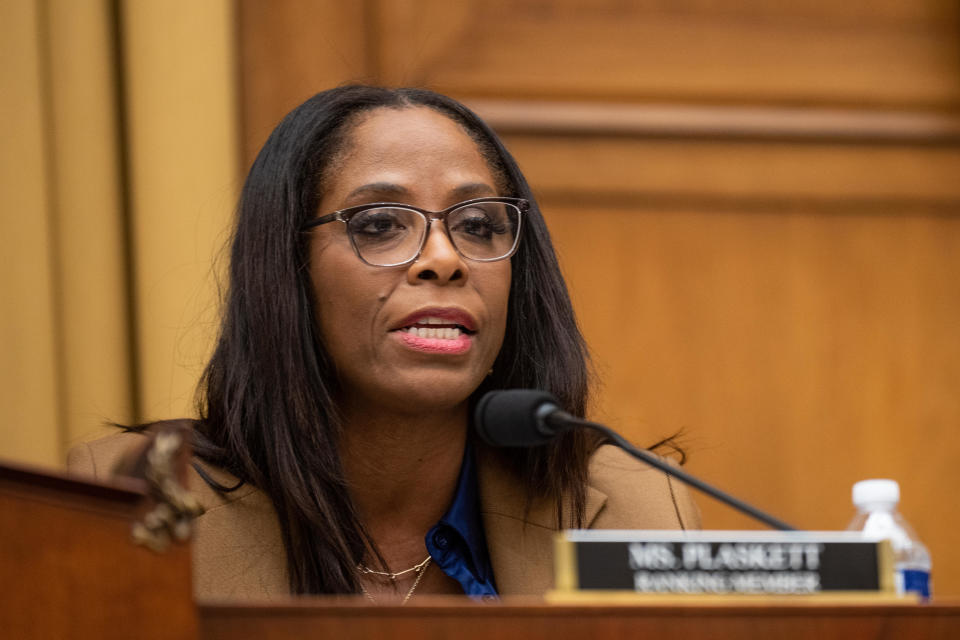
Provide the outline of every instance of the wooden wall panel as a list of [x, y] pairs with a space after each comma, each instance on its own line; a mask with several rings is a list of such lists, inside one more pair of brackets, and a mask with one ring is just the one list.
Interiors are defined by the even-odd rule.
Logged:
[[[960, 484], [960, 439], [954, 433], [960, 417], [960, 278], [960, 190], [952, 176], [960, 175], [960, 146], [871, 145], [777, 141], [736, 141], [507, 134], [507, 142], [540, 196], [601, 382], [593, 409], [595, 418], [615, 426], [636, 442], [648, 444], [682, 429], [692, 471], [805, 529], [842, 529], [852, 514], [849, 493], [853, 481], [869, 477], [892, 477], [901, 480], [905, 512], [923, 536], [945, 574], [937, 586], [954, 594], [960, 585], [952, 569], [960, 563], [951, 541], [960, 518], [941, 509], [945, 489]], [[706, 497], [700, 500], [707, 528], [758, 528], [756, 524]]]
[[528, 180], [540, 194], [566, 194], [572, 197], [628, 198], [633, 204], [642, 206], [647, 198], [668, 196], [699, 200], [701, 204], [715, 204], [732, 199], [743, 201], [775, 201], [785, 206], [797, 200], [819, 200], [826, 206], [869, 200], [876, 206], [908, 200], [947, 206], [960, 200], [960, 146], [868, 145], [779, 141], [727, 142], [716, 140], [651, 139], [639, 137], [545, 136], [518, 135], [507, 133], [508, 148], [519, 160]]
[[375, 80], [368, 71], [373, 64], [368, 46], [365, 2], [354, 2], [299, 0], [238, 0], [237, 23], [239, 45], [243, 154], [243, 171], [248, 168], [271, 131], [286, 113], [318, 91], [350, 81], [358, 82]]
[[[955, 382], [960, 379], [960, 256], [960, 218], [905, 211], [896, 216], [864, 210], [841, 213], [806, 210], [705, 211], [670, 207], [574, 206], [546, 198], [544, 204], [585, 334], [592, 348], [602, 384], [593, 411], [595, 418], [615, 426], [636, 442], [649, 443], [681, 430], [690, 458], [689, 469], [805, 529], [842, 529], [853, 513], [848, 494], [853, 481], [869, 477], [895, 477], [902, 483], [905, 511], [929, 544], [939, 565], [948, 570], [960, 562], [951, 542], [960, 514], [942, 508], [950, 487], [960, 486], [960, 470], [949, 461], [960, 459], [960, 442], [955, 434], [960, 408]], [[722, 505], [701, 498], [707, 528], [759, 528]], [[946, 575], [941, 586], [956, 588], [955, 576]]]
[[237, 0], [245, 167], [281, 116], [317, 90], [352, 81], [428, 86], [461, 98], [577, 100], [634, 104], [671, 103], [834, 105], [873, 107], [955, 109], [960, 103], [960, 4], [947, 0], [832, 3], [822, 0], [770, 4], [762, 0], [684, 1], [666, 3], [653, 0], [382, 0], [345, 3], [334, 0]]
[[426, 84], [455, 95], [474, 95], [631, 100], [665, 99], [773, 102], [956, 105], [960, 99], [956, 78], [960, 70], [960, 6], [948, 0], [870, 2], [866, 0], [838, 3], [816, 0], [771, 3], [764, 0], [726, 0], [718, 3], [699, 0], [478, 0], [452, 3], [441, 0], [380, 0], [378, 7], [378, 40], [381, 44], [381, 78], [390, 84]]
[[[960, 137], [960, 5], [947, 0], [826, 2], [588, 0], [369, 0], [345, 23], [323, 17], [348, 15], [334, 3], [279, 3], [270, 19], [250, 20], [255, 2], [244, 0], [241, 23], [246, 141], [251, 150], [299, 96], [363, 75], [385, 84], [427, 85], [470, 103], [502, 133], [541, 199], [600, 378], [593, 413], [644, 444], [684, 428], [691, 470], [804, 528], [843, 528], [851, 515], [850, 485], [861, 477], [890, 476], [902, 482], [905, 512], [932, 548], [938, 595], [960, 595], [960, 555], [950, 544], [960, 520], [946, 504], [959, 482], [960, 350]], [[708, 527], [754, 528], [752, 523], [704, 497], [701, 501]]]

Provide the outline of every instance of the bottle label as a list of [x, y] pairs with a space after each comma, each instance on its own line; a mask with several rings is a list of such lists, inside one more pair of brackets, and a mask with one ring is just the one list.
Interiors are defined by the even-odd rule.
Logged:
[[923, 598], [930, 598], [929, 577], [929, 572], [920, 570], [904, 569], [899, 572], [902, 577], [903, 592], [913, 592], [917, 593]]

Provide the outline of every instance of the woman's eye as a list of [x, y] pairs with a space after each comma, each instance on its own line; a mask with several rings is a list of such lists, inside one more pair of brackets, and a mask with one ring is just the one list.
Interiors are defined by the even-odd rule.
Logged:
[[354, 217], [350, 223], [351, 231], [356, 235], [360, 235], [372, 238], [381, 237], [403, 232], [407, 228], [398, 215], [390, 212], [382, 211], [374, 211], [362, 213]]
[[464, 233], [485, 238], [491, 236], [493, 232], [489, 220], [482, 218], [471, 218], [460, 222], [459, 229]]
[[497, 222], [482, 212], [478, 212], [473, 214], [465, 215], [459, 218], [451, 230], [455, 233], [470, 236], [474, 238], [489, 239], [496, 234], [501, 234], [505, 233], [506, 229], [505, 225]]

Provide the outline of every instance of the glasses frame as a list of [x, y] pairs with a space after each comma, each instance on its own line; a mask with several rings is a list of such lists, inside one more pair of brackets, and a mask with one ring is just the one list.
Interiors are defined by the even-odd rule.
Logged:
[[[390, 202], [381, 202], [358, 205], [333, 212], [308, 221], [301, 227], [301, 231], [309, 231], [318, 226], [335, 221], [343, 222], [353, 250], [358, 258], [365, 264], [376, 267], [398, 267], [414, 263], [418, 260], [429, 237], [432, 222], [436, 220], [440, 221], [451, 245], [461, 258], [476, 262], [494, 262], [506, 259], [512, 256], [518, 248], [523, 226], [523, 214], [529, 210], [530, 202], [524, 198], [501, 197], [482, 197], [459, 202], [441, 211], [432, 211], [419, 208], [409, 204]], [[426, 226], [418, 248], [413, 257], [404, 261], [385, 265], [373, 264], [364, 259], [359, 250], [349, 226], [350, 219], [365, 211], [386, 207], [397, 208], [414, 212], [425, 218]], [[472, 258], [462, 253], [451, 235], [447, 222], [449, 214], [463, 207], [484, 202], [501, 203], [515, 207], [518, 211], [516, 236], [509, 252], [497, 258]]]

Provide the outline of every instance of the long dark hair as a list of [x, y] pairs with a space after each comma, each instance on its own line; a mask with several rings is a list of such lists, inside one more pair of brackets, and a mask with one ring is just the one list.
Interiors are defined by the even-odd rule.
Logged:
[[[537, 388], [553, 392], [568, 413], [585, 415], [589, 381], [587, 354], [545, 224], [532, 193], [517, 164], [491, 129], [470, 110], [450, 98], [425, 90], [347, 86], [319, 93], [291, 112], [273, 132], [255, 160], [242, 191], [230, 256], [229, 283], [219, 341], [198, 389], [199, 420], [195, 448], [197, 455], [265, 491], [277, 511], [286, 551], [292, 593], [338, 593], [359, 591], [355, 569], [370, 542], [349, 497], [337, 449], [339, 425], [335, 400], [338, 379], [316, 332], [308, 268], [307, 237], [299, 231], [302, 224], [316, 214], [326, 168], [344, 145], [358, 114], [377, 108], [430, 107], [464, 126], [510, 194], [531, 201], [518, 251], [512, 258], [512, 278], [505, 340], [491, 373], [472, 396], [471, 403], [488, 389]], [[570, 432], [547, 446], [504, 454], [527, 491], [528, 503], [544, 498], [556, 501], [559, 519], [578, 523], [583, 517], [588, 459], [596, 443], [588, 436]]]

